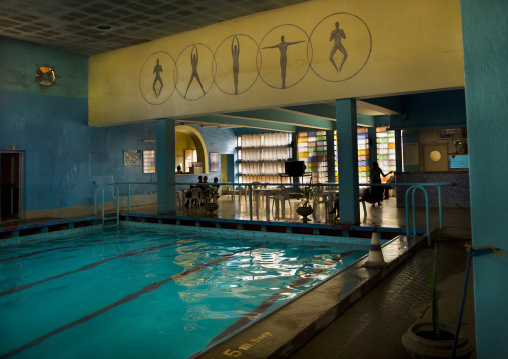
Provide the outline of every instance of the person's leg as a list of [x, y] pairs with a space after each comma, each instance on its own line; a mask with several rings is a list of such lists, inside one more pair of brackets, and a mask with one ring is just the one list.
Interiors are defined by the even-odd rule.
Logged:
[[389, 191], [391, 187], [384, 187], [384, 199], [389, 199]]

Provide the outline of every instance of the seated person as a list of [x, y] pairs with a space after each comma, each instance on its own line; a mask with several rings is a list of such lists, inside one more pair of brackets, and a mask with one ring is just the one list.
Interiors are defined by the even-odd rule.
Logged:
[[[189, 189], [186, 193], [186, 197], [187, 199], [185, 205], [186, 208], [189, 208], [189, 200], [191, 196], [191, 193]], [[198, 176], [198, 183], [203, 183], [203, 178], [202, 176]], [[199, 187], [197, 185], [190, 185], [190, 189], [191, 188]]]
[[178, 165], [176, 169], [176, 174], [183, 174], [183, 173], [182, 169], [180, 165]]
[[202, 194], [201, 199], [202, 197], [202, 203], [206, 203], [205, 198], [206, 197], [209, 195], [211, 186], [208, 183], [208, 177], [204, 175], [204, 179], [202, 183], [205, 183], [205, 185], [200, 185], [202, 186], [198, 187], [202, 189]]

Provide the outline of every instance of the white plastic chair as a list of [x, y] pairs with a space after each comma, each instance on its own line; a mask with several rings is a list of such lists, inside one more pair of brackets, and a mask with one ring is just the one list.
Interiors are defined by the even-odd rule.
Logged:
[[192, 188], [189, 190], [191, 194], [191, 197], [189, 198], [190, 206], [191, 208], [193, 205], [193, 204], [197, 207], [201, 207], [201, 192], [202, 192], [200, 188]]
[[283, 186], [279, 186], [281, 187], [279, 191], [275, 192], [272, 196], [273, 197], [272, 210], [273, 211], [275, 205], [275, 201], [279, 201], [281, 203], [281, 207], [283, 211], [285, 210], [286, 200], [289, 204], [291, 213], [292, 213], [292, 205], [290, 199], [290, 193], [289, 189], [288, 189]]
[[235, 189], [234, 186], [235, 185], [229, 185], [227, 186], [228, 190], [228, 193], [231, 197], [231, 201], [235, 201], [236, 196], [238, 193], [239, 197], [240, 202], [241, 200], [241, 191], [239, 186], [239, 189]]
[[180, 196], [180, 191], [176, 191], [175, 194], [175, 203], [178, 203], [179, 208], [181, 209], [182, 207], [182, 200]]

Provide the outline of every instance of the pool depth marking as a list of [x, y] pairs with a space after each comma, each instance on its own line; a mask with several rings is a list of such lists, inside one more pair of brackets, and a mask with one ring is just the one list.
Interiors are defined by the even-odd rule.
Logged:
[[112, 238], [108, 238], [89, 241], [84, 242], [72, 245], [54, 248], [31, 253], [18, 256], [0, 260], [0, 262], [4, 262], [13, 260], [21, 258], [35, 255], [51, 251], [57, 250], [74, 247], [86, 244], [104, 241], [114, 239], [120, 238], [131, 235], [134, 235], [146, 232], [147, 231], [139, 231], [141, 232], [136, 232], [123, 235]]
[[75, 326], [86, 322], [109, 310], [114, 308], [120, 305], [131, 301], [146, 293], [154, 291], [163, 285], [169, 282], [183, 277], [204, 268], [232, 259], [234, 255], [240, 253], [252, 250], [252, 249], [263, 246], [269, 243], [268, 241], [266, 242], [260, 243], [245, 249], [236, 251], [225, 255], [213, 261], [197, 266], [174, 275], [163, 280], [152, 283], [146, 286], [139, 291], [125, 296], [121, 299], [97, 311], [87, 315], [75, 321], [49, 332], [24, 345], [14, 349], [7, 353], [1, 355], [0, 359], [8, 358], [11, 356], [30, 348], [63, 331], [70, 329]]
[[120, 255], [102, 260], [98, 262], [88, 264], [78, 269], [60, 274], [28, 284], [11, 288], [4, 291], [0, 292], [0, 296], [6, 295], [19, 292], [30, 288], [36, 285], [52, 280], [66, 276], [71, 274], [90, 269], [94, 268], [99, 265], [115, 259], [132, 256], [162, 248], [181, 243], [184, 243], [201, 237], [197, 237], [195, 238], [191, 238], [179, 240], [168, 244], [151, 247], [147, 249], [141, 251], [135, 252], [130, 252]]
[[323, 267], [315, 270], [309, 275], [299, 278], [294, 284], [287, 287], [277, 293], [272, 294], [269, 298], [264, 301], [255, 309], [249, 313], [245, 314], [237, 321], [212, 340], [209, 344], [210, 345], [239, 329], [258, 317], [270, 307], [284, 293], [290, 292], [291, 290], [295, 289], [311, 280], [315, 276], [330, 268], [333, 262], [337, 262], [346, 256], [356, 252], [354, 251], [346, 251], [331, 259], [323, 265]]

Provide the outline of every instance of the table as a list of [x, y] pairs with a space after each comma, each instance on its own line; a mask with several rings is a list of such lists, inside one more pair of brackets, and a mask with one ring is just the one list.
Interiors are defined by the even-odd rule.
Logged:
[[[256, 208], [257, 211], [259, 207], [259, 197], [262, 192], [265, 196], [266, 200], [266, 207], [267, 213], [269, 212], [270, 208], [270, 195], [272, 192], [276, 192], [280, 190], [281, 189], [275, 188], [256, 188], [258, 189], [253, 189], [253, 192], [256, 198], [257, 203]], [[279, 210], [279, 201], [276, 201], [276, 210]]]

